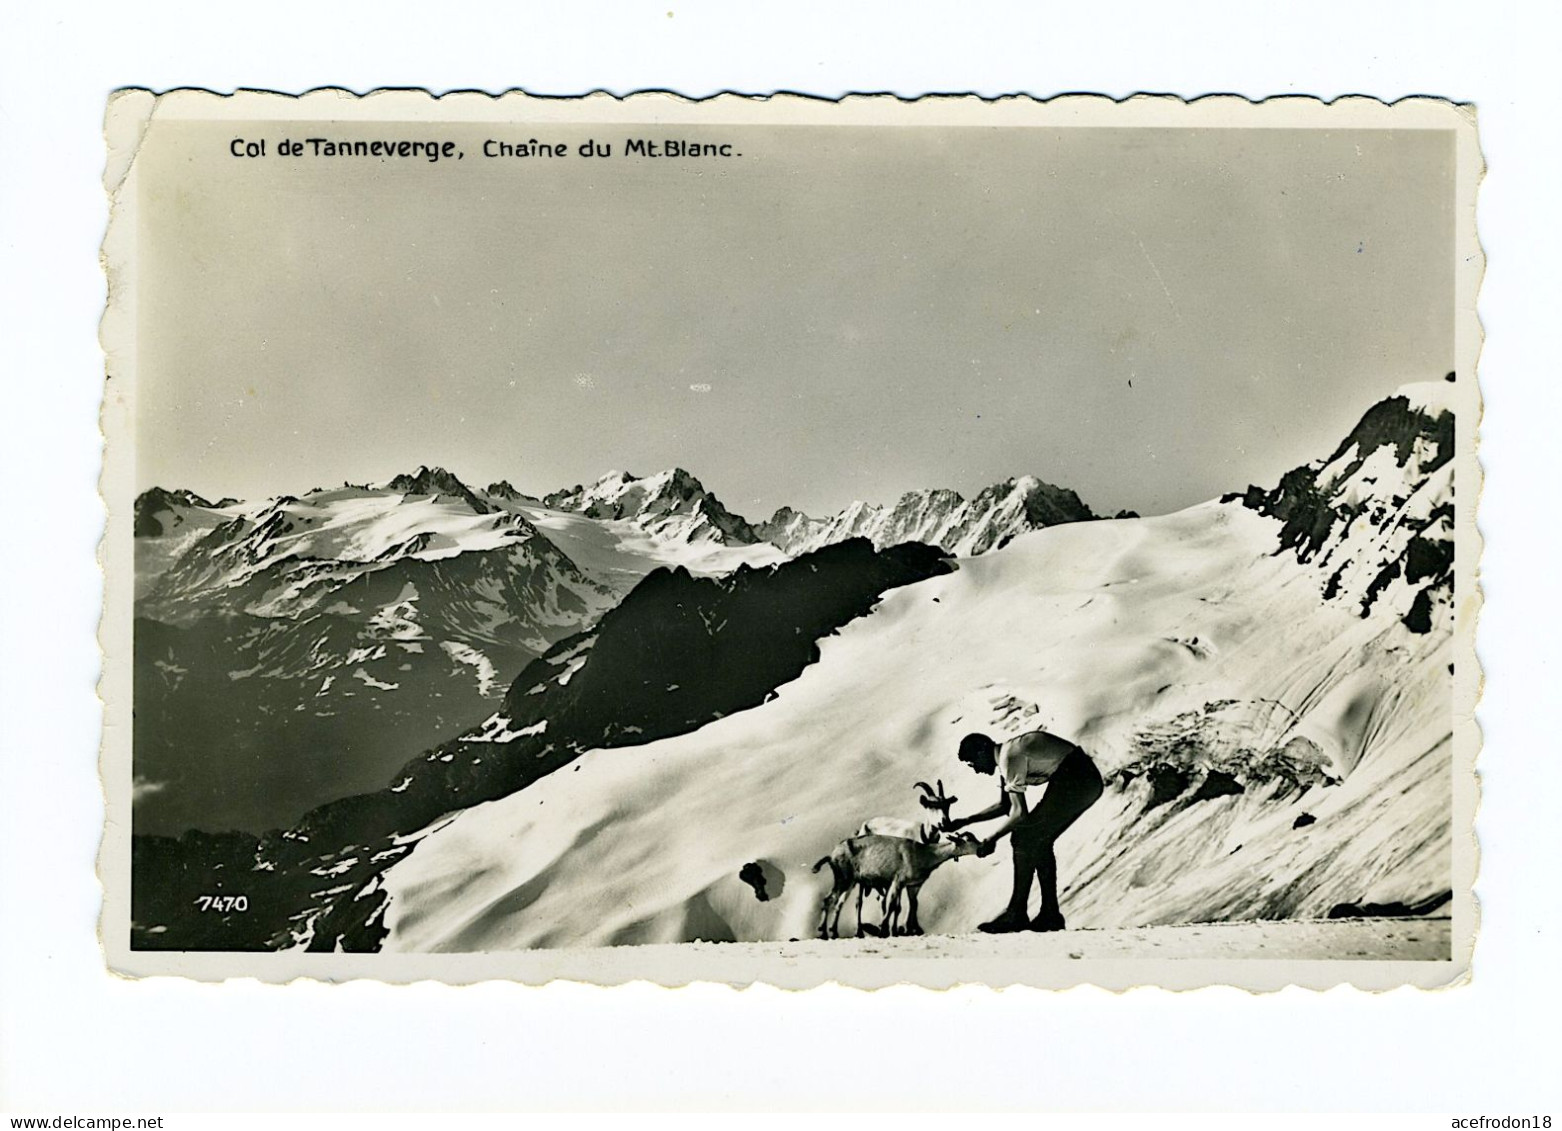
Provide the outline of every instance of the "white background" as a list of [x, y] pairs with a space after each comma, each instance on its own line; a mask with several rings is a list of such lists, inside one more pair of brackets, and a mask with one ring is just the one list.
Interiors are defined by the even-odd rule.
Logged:
[[[0, 17], [0, 347], [5, 385], [0, 563], [0, 1109], [18, 1113], [667, 1107], [1035, 1107], [1049, 1109], [1389, 1110], [1558, 1115], [1559, 746], [1555, 732], [1557, 407], [1558, 123], [1555, 106], [1556, 23], [1550, 5], [1419, 3], [846, 4], [509, 4], [277, 3], [248, 6], [125, 0], [114, 5], [9, 6]], [[722, 91], [1059, 93], [1437, 94], [1478, 103], [1488, 165], [1478, 216], [1490, 266], [1479, 304], [1489, 338], [1482, 362], [1486, 605], [1478, 643], [1485, 668], [1481, 896], [1484, 915], [1472, 986], [1441, 993], [1190, 993], [884, 992], [552, 987], [207, 986], [107, 976], [94, 937], [100, 895], [93, 867], [101, 823], [96, 650], [100, 355], [94, 334], [105, 290], [96, 255], [103, 228], [101, 116], [108, 91], [120, 85], [368, 89], [388, 85], [565, 93], [670, 88], [692, 96]]]

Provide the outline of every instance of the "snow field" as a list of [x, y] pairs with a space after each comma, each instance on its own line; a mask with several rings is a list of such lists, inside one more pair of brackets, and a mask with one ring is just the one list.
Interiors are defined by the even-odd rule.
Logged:
[[[1278, 701], [1295, 723], [1252, 739], [1269, 749], [1305, 737], [1342, 785], [1298, 793], [1257, 781], [1243, 794], [1148, 808], [1145, 779], [1114, 788], [1058, 844], [1065, 910], [1074, 926], [1122, 927], [1223, 918], [1322, 916], [1334, 902], [1420, 898], [1447, 886], [1449, 733], [1446, 632], [1416, 637], [1390, 616], [1356, 617], [1347, 606], [1321, 601], [1318, 570], [1273, 552], [1278, 524], [1235, 505], [1209, 503], [1164, 518], [1071, 524], [1032, 533], [945, 576], [888, 593], [876, 611], [821, 642], [821, 659], [765, 705], [654, 744], [594, 751], [521, 792], [459, 814], [386, 874], [388, 949], [460, 951], [725, 939], [753, 941], [811, 937], [828, 879], [808, 869], [869, 816], [920, 817], [911, 783], [941, 777], [965, 814], [996, 798], [996, 780], [976, 777], [954, 758], [958, 737], [972, 729], [1003, 735], [1038, 724], [1081, 742], [1109, 775], [1143, 757], [1142, 734], [1223, 701]], [[1007, 848], [992, 857], [947, 863], [924, 888], [921, 919], [930, 933], [964, 933], [1002, 907], [1010, 880]], [[765, 903], [736, 875], [751, 860], [768, 865], [785, 879]], [[1293, 827], [1305, 811], [1316, 823]]]

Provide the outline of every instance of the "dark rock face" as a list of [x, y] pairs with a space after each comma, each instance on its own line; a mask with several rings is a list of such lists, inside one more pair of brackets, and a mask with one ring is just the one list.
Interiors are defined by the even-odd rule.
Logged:
[[510, 501], [533, 501], [530, 497], [519, 491], [506, 480], [501, 480], [491, 484], [483, 492], [492, 498], [500, 498]]
[[494, 508], [471, 491], [458, 477], [442, 468], [421, 467], [414, 475], [402, 474], [397, 476], [386, 485], [387, 489], [410, 495], [442, 496], [459, 499], [467, 504], [475, 514], [491, 513]]
[[1133, 759], [1116, 772], [1113, 779], [1123, 785], [1142, 777], [1152, 783], [1150, 808], [1180, 796], [1195, 782], [1200, 783], [1187, 803], [1241, 794], [1249, 787], [1266, 787], [1278, 797], [1295, 796], [1311, 788], [1335, 784], [1326, 772], [1324, 754], [1307, 739], [1293, 739], [1283, 745], [1275, 745], [1295, 718], [1287, 708], [1273, 701], [1221, 699], [1142, 729], [1132, 738]]
[[[1338, 478], [1349, 478], [1379, 447], [1392, 447], [1397, 466], [1406, 467], [1418, 437], [1431, 440], [1435, 454], [1416, 470], [1423, 479], [1451, 459], [1454, 451], [1454, 417], [1446, 412], [1433, 419], [1411, 408], [1406, 397], [1394, 397], [1373, 406], [1325, 463], [1332, 464], [1355, 447], [1357, 453]], [[1285, 521], [1280, 540], [1283, 548], [1294, 549], [1300, 561], [1310, 560], [1324, 544], [1337, 523], [1355, 517], [1348, 505], [1341, 505], [1318, 488], [1316, 469], [1304, 467], [1287, 472], [1273, 490], [1266, 492], [1250, 487], [1243, 501], [1253, 509]]]
[[1150, 796], [1145, 806], [1146, 811], [1175, 800], [1187, 790], [1192, 780], [1190, 773], [1182, 767], [1162, 763], [1150, 767], [1145, 775], [1151, 784]]
[[383, 937], [383, 895], [375, 896], [380, 873], [411, 848], [392, 844], [391, 837], [424, 828], [443, 814], [512, 793], [571, 762], [585, 749], [634, 745], [692, 730], [714, 719], [755, 706], [818, 658], [818, 640], [871, 610], [885, 591], [947, 572], [951, 567], [941, 551], [914, 543], [879, 553], [865, 540], [852, 540], [782, 564], [711, 579], [665, 568], [649, 575], [591, 631], [566, 639], [527, 666], [511, 686], [500, 711], [506, 738], [498, 740], [493, 726], [475, 727], [412, 760], [379, 792], [351, 796], [317, 807], [285, 831], [209, 843], [209, 838], [145, 838], [137, 880], [143, 901], [137, 947], [195, 950], [209, 944], [217, 925], [190, 912], [184, 897], [221, 878], [233, 888], [238, 871], [255, 907], [225, 928], [223, 948], [297, 946], [307, 921], [311, 948], [374, 949]]
[[[178, 918], [181, 949], [262, 950], [268, 948], [246, 928], [249, 917], [257, 913], [271, 920], [286, 910], [267, 900], [265, 892], [250, 880], [259, 838], [241, 832], [210, 834], [192, 830], [180, 837], [136, 836], [132, 842], [132, 946], [139, 949], [160, 949], [169, 921]], [[208, 896], [244, 897], [243, 909], [199, 911], [199, 900]]]
[[[1450, 534], [1454, 515], [1451, 497], [1421, 516], [1403, 509], [1412, 494], [1453, 458], [1455, 420], [1451, 411], [1432, 414], [1412, 406], [1407, 397], [1395, 396], [1374, 405], [1322, 466], [1305, 466], [1288, 471], [1271, 491], [1251, 486], [1238, 499], [1249, 508], [1282, 521], [1279, 546], [1303, 562], [1316, 561], [1330, 571], [1324, 587], [1326, 600], [1342, 596], [1342, 581], [1348, 568], [1365, 564], [1374, 572], [1364, 591], [1351, 594], [1362, 617], [1367, 616], [1378, 599], [1397, 580], [1417, 587], [1418, 593], [1402, 620], [1414, 633], [1431, 631], [1434, 606], [1452, 600], [1454, 545]], [[1381, 451], [1389, 453], [1398, 476], [1389, 484], [1368, 478], [1364, 494], [1339, 490]], [[1341, 548], [1348, 539], [1360, 542], [1359, 549]], [[1375, 554], [1368, 562], [1355, 560], [1365, 551]], [[1331, 468], [1329, 481], [1320, 482], [1320, 472]]]
[[1301, 813], [1295, 820], [1292, 826], [1293, 830], [1304, 828], [1316, 823], [1317, 818], [1309, 813]]
[[182, 521], [179, 510], [190, 508], [210, 509], [216, 506], [231, 505], [234, 500], [226, 499], [215, 505], [191, 491], [180, 489], [170, 491], [159, 487], [153, 487], [139, 495], [134, 503], [133, 536], [138, 538], [161, 537], [172, 532]]
[[1245, 792], [1244, 786], [1236, 777], [1221, 770], [1211, 770], [1205, 777], [1198, 788], [1189, 799], [1189, 804], [1224, 796], [1240, 795]]
[[[326, 800], [374, 787], [403, 762], [491, 711], [507, 683], [565, 630], [550, 624], [568, 617], [585, 624], [591, 612], [579, 596], [589, 585], [568, 558], [529, 528], [518, 529], [515, 544], [431, 560], [403, 556], [419, 549], [417, 537], [394, 549], [384, 567], [338, 577], [336, 562], [288, 559], [261, 569], [240, 586], [221, 586], [223, 560], [253, 555], [252, 546], [283, 516], [276, 512], [252, 532], [242, 518], [211, 533], [139, 605], [134, 627], [135, 772], [153, 782], [172, 783], [136, 807], [137, 832], [176, 833], [186, 828], [267, 830]], [[284, 615], [259, 615], [251, 609], [268, 594], [289, 586], [318, 598]], [[488, 687], [477, 675], [479, 661], [492, 669]]]
[[[552, 654], [570, 652], [580, 642], [590, 647], [586, 663], [548, 700], [549, 735], [582, 733], [593, 740], [647, 742], [759, 704], [772, 689], [793, 678], [818, 657], [817, 639], [870, 610], [883, 591], [944, 572], [949, 568], [939, 550], [913, 544], [877, 553], [865, 539], [834, 545], [782, 565], [761, 569], [743, 568], [724, 578], [699, 578], [681, 569], [654, 571], [602, 619], [589, 641], [562, 640]], [[514, 684], [504, 708], [514, 720], [530, 716], [528, 670]], [[539, 683], [551, 673], [547, 655], [534, 666]]]
[[1356, 918], [1391, 918], [1420, 917], [1445, 908], [1451, 903], [1452, 891], [1445, 891], [1414, 904], [1399, 902], [1381, 903], [1340, 903], [1331, 908], [1327, 917], [1331, 919]]

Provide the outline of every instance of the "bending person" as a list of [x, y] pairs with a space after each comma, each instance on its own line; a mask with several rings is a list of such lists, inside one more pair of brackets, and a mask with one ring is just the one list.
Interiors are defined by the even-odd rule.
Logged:
[[[1010, 835], [1013, 853], [1013, 888], [1008, 906], [996, 919], [980, 924], [979, 930], [989, 933], [1063, 930], [1066, 924], [1059, 905], [1055, 842], [1103, 793], [1103, 782], [1095, 763], [1080, 747], [1041, 729], [1008, 740], [1001, 747], [984, 733], [969, 734], [961, 741], [958, 757], [979, 774], [998, 774], [1001, 784], [1000, 799], [991, 807], [966, 817], [948, 821], [945, 827], [951, 830], [1001, 817], [1003, 822], [983, 840], [981, 855], [989, 855], [1003, 835]], [[1041, 910], [1033, 921], [1027, 917], [1032, 875], [1040, 882]], [[1035, 809], [1027, 808], [1026, 788], [1045, 784], [1046, 789]]]

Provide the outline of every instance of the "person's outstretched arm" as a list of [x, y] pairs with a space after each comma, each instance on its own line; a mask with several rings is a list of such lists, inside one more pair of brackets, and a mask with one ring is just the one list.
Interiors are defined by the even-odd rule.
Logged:
[[982, 841], [983, 846], [990, 851], [997, 841], [1007, 834], [1026, 816], [1028, 811], [1023, 793], [1005, 790], [1005, 801], [999, 803], [1006, 806], [1006, 813], [1004, 821], [986, 837]]
[[1007, 799], [1008, 795], [1006, 791], [1001, 791], [999, 799], [992, 806], [963, 818], [952, 818], [941, 827], [946, 831], [951, 831], [1008, 814], [1010, 807]]

